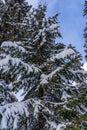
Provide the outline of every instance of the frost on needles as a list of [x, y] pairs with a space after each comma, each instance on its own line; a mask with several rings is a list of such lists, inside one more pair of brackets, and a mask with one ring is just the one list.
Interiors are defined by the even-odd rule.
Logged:
[[[79, 52], [71, 45], [67, 46], [62, 43], [56, 43], [56, 38], [61, 36], [59, 29], [59, 24], [57, 21], [57, 14], [51, 17], [47, 18], [46, 13], [46, 6], [39, 5], [36, 9], [28, 5], [25, 0], [5, 0], [4, 2], [0, 0], [0, 130], [56, 130], [67, 129], [72, 128], [72, 129], [76, 128], [78, 129], [82, 128], [85, 121], [84, 116], [87, 114], [86, 95], [87, 90], [86, 85], [86, 79], [87, 73], [82, 69], [81, 56]], [[18, 97], [16, 96], [22, 89], [22, 99], [19, 101]]]

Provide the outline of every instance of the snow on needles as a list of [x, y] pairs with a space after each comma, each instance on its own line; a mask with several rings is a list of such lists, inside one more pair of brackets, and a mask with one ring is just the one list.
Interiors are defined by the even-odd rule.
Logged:
[[57, 125], [55, 122], [49, 121], [48, 120], [48, 124], [51, 125], [51, 130], [55, 129], [56, 130], [65, 130], [63, 129], [67, 126], [65, 125], [67, 124], [63, 123]]
[[5, 0], [3, 0], [2, 1], [5, 5]]
[[57, 59], [63, 59], [70, 55], [75, 54], [74, 50], [70, 48], [65, 48], [64, 51], [63, 51], [59, 53], [54, 56], [53, 55], [50, 59], [50, 61], [54, 62], [56, 58]]
[[9, 48], [7, 47], [12, 47], [16, 49], [17, 48], [19, 48], [20, 51], [25, 52], [27, 51], [22, 47], [20, 46], [21, 44], [21, 42], [16, 42], [6, 41], [4, 42], [3, 42], [1, 46], [3, 48], [7, 48], [5, 47]]
[[17, 58], [13, 58], [9, 55], [8, 54], [5, 58], [0, 61], [0, 69], [4, 69], [6, 72], [8, 70], [9, 62], [11, 61], [13, 66], [17, 65], [18, 67], [20, 63], [23, 65], [28, 72], [29, 73], [35, 71], [36, 73], [40, 70], [38, 68], [33, 65], [29, 65], [26, 63], [25, 63], [19, 59]]
[[62, 67], [59, 67], [53, 71], [49, 74], [48, 75], [42, 74], [41, 76], [41, 80], [40, 84], [47, 84], [49, 79], [50, 81], [54, 75], [62, 69]]
[[[0, 106], [0, 114], [2, 117], [0, 129], [7, 129], [8, 127], [7, 123], [9, 122], [7, 121], [10, 116], [10, 120], [9, 124], [11, 124], [12, 120], [11, 120], [13, 116], [14, 118], [14, 123], [13, 128], [16, 129], [17, 127], [18, 117], [22, 115], [26, 115], [28, 118], [29, 114], [28, 109], [26, 102], [20, 102], [22, 103], [16, 102], [15, 103], [11, 103], [7, 105], [3, 106]], [[4, 112], [4, 116], [3, 114]]]
[[[52, 111], [51, 111], [41, 103], [41, 100], [37, 101], [37, 99], [32, 99], [32, 98], [25, 101], [21, 102], [10, 103], [6, 105], [2, 106], [0, 106], [0, 115], [1, 117], [0, 122], [1, 120], [0, 130], [3, 129], [3, 130], [8, 128], [8, 124], [10, 127], [12, 123], [14, 120], [13, 129], [14, 130], [18, 128], [17, 126], [19, 121], [21, 121], [18, 119], [22, 116], [29, 117], [30, 119], [29, 115], [33, 112], [32, 111], [31, 107], [33, 107], [34, 111], [34, 113], [33, 113], [36, 119], [37, 119], [38, 114], [40, 107], [42, 107], [44, 112], [46, 112], [50, 114], [53, 114]], [[10, 118], [9, 122], [8, 123], [9, 116]]]

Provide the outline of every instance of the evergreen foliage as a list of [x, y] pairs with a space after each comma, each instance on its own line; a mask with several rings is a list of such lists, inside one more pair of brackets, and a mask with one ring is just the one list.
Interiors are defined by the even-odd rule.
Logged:
[[21, 39], [21, 41], [24, 37], [23, 35], [24, 31], [23, 33], [24, 30], [23, 27], [24, 29], [24, 24], [23, 22], [24, 16], [25, 18], [27, 13], [30, 9], [32, 7], [27, 5], [29, 4], [24, 1], [26, 0], [5, 0], [5, 3], [1, 2], [1, 8], [0, 8], [2, 12], [0, 12], [1, 13], [0, 18], [1, 16], [0, 25], [0, 37], [1, 41], [8, 40], [15, 41], [13, 40], [17, 41]]
[[[57, 14], [52, 17], [46, 17], [46, 6], [39, 5], [36, 9], [33, 8], [26, 3], [25, 0], [6, 0], [5, 3], [0, 2], [0, 13], [3, 15], [0, 15], [0, 26], [1, 30], [0, 35], [1, 40], [0, 41], [0, 130], [48, 130], [69, 129], [81, 129], [85, 122], [84, 116], [87, 114], [86, 103], [87, 98], [86, 94], [87, 90], [85, 86], [86, 86], [86, 72], [82, 69], [81, 56], [79, 52], [71, 45], [67, 46], [62, 43], [56, 43], [56, 38], [61, 36], [59, 30], [59, 26], [57, 20]], [[21, 101], [17, 101], [16, 97], [14, 95], [19, 92], [20, 93], [21, 89], [23, 92]]]
[[[86, 21], [86, 26], [84, 30], [84, 34], [85, 42], [85, 46], [84, 44], [86, 54], [85, 57], [87, 61], [87, 23]], [[84, 17], [85, 15], [87, 20], [87, 1], [85, 1], [85, 2], [84, 15]]]

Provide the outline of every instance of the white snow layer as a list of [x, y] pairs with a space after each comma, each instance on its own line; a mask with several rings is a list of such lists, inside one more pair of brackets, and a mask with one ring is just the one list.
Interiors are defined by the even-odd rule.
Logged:
[[2, 1], [5, 5], [5, 0], [3, 0]]
[[25, 95], [22, 95], [24, 91], [24, 89], [20, 89], [17, 93], [14, 93], [14, 94], [18, 100], [19, 102], [23, 100]]
[[51, 129], [49, 130], [54, 130], [52, 129], [59, 130], [64, 130], [64, 129], [66, 126], [67, 125], [63, 123], [59, 124], [54, 123], [56, 122], [48, 121], [48, 123], [51, 127]]
[[83, 66], [83, 68], [86, 72], [87, 70], [87, 64], [86, 62]]
[[63, 59], [67, 57], [68, 55], [75, 54], [74, 50], [70, 48], [65, 48], [64, 51], [61, 52], [50, 58], [51, 59], [49, 60], [54, 62], [56, 58], [57, 59]]
[[49, 79], [50, 81], [54, 75], [62, 69], [62, 67], [59, 67], [53, 71], [49, 74], [48, 75], [42, 74], [41, 76], [41, 80], [40, 84], [47, 84]]
[[[33, 113], [35, 118], [39, 117], [38, 116], [38, 114], [40, 110], [40, 108], [43, 108], [43, 111], [49, 113], [49, 114], [53, 114], [53, 112], [48, 109], [48, 108], [44, 106], [45, 105], [41, 103], [41, 100], [36, 101], [38, 100], [36, 99], [37, 100], [30, 98], [32, 99], [29, 99], [23, 102], [20, 102], [10, 103], [6, 105], [2, 106], [0, 106], [0, 112], [1, 120], [0, 118], [1, 124], [0, 122], [1, 126], [0, 124], [0, 130], [2, 129], [6, 129], [8, 128], [8, 124], [11, 125], [12, 125], [13, 120], [14, 121], [13, 126], [13, 130], [15, 130], [17, 127], [17, 125], [21, 116], [29, 117], [30, 112], [31, 114], [31, 108], [29, 111], [29, 105], [33, 107], [34, 109], [34, 113]], [[53, 124], [52, 127], [55, 127]]]
[[14, 49], [19, 48], [20, 51], [25, 52], [27, 51], [21, 46], [20, 47], [21, 43], [22, 42], [14, 42], [8, 41], [4, 41], [1, 46], [2, 48], [11, 47], [16, 48]]
[[4, 69], [5, 71], [8, 70], [9, 62], [10, 60], [13, 66], [16, 66], [14, 65], [19, 66], [20, 63], [23, 65], [28, 72], [29, 73], [34, 71], [36, 74], [39, 70], [39, 69], [33, 65], [29, 65], [26, 63], [25, 63], [19, 59], [17, 58], [13, 58], [9, 55], [7, 55], [4, 59], [0, 60], [0, 68]]
[[[28, 106], [27, 102], [20, 102], [22, 103], [18, 102], [14, 102], [16, 103], [12, 103], [2, 106], [0, 106], [0, 115], [2, 115], [1, 123], [0, 124], [1, 124], [0, 129], [7, 129], [8, 127], [8, 119], [9, 121], [9, 125], [11, 122], [11, 118], [12, 120], [14, 116], [14, 119], [13, 130], [17, 128], [17, 124], [19, 119], [18, 119], [20, 115], [24, 115], [25, 114], [27, 118], [29, 115], [28, 108], [27, 104]], [[10, 121], [9, 119], [10, 116]]]
[[50, 24], [49, 30], [50, 28], [51, 33], [52, 31], [56, 33], [57, 32], [58, 24], [52, 24], [51, 26]]

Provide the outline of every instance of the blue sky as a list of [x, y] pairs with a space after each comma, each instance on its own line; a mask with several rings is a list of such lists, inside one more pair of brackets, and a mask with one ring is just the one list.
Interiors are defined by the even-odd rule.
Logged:
[[84, 58], [84, 49], [83, 47], [85, 38], [84, 40], [83, 35], [83, 30], [85, 26], [85, 18], [83, 17], [84, 1], [86, 0], [29, 0], [27, 1], [35, 7], [37, 6], [39, 2], [41, 3], [45, 3], [46, 1], [47, 7], [47, 15], [50, 16], [51, 16], [56, 13], [60, 13], [58, 20], [60, 27], [60, 31], [62, 35], [63, 39], [58, 39], [59, 42], [62, 42], [67, 45], [69, 44], [73, 44], [77, 49], [83, 56]]

